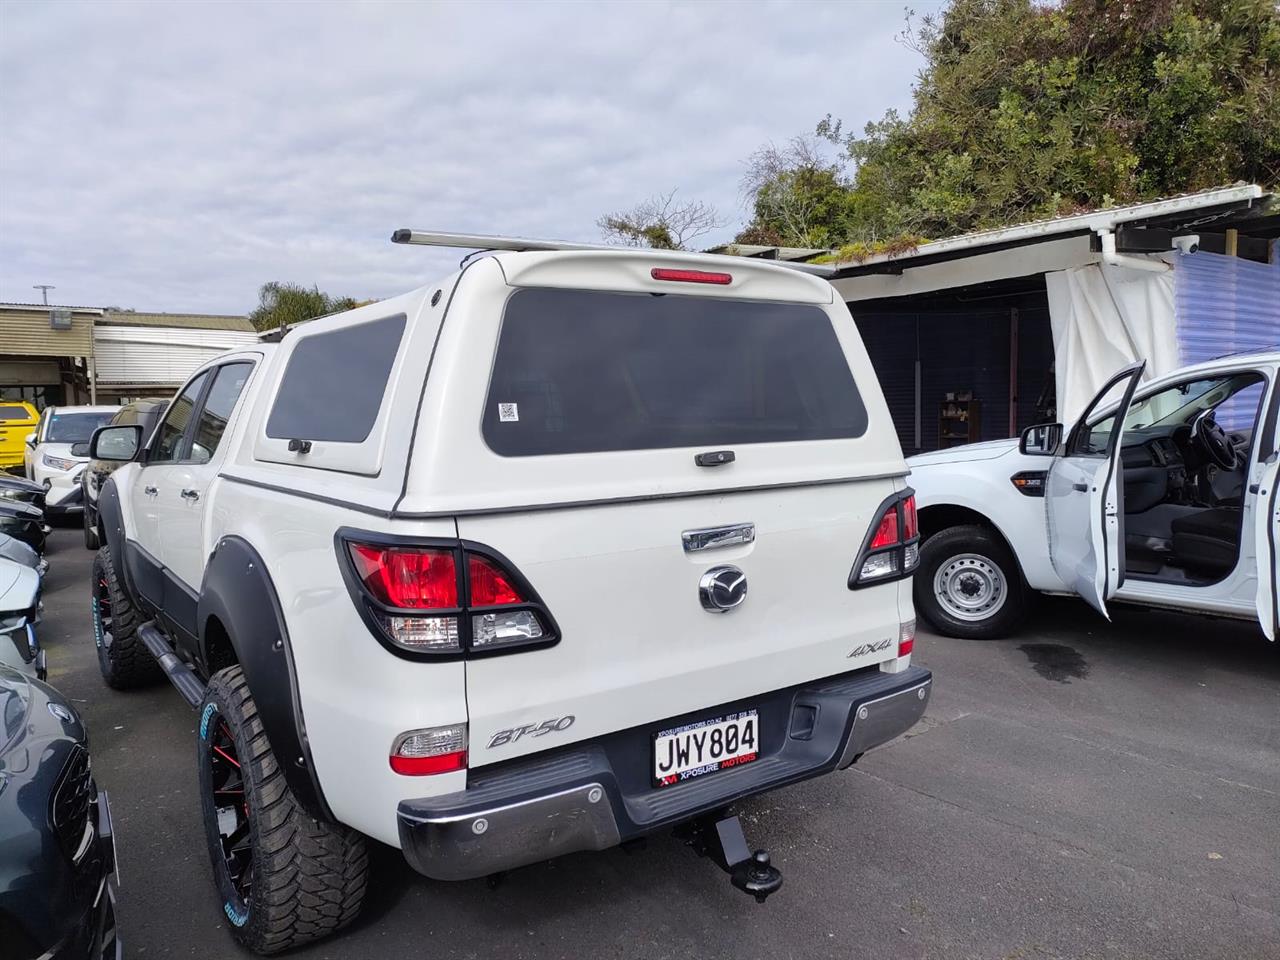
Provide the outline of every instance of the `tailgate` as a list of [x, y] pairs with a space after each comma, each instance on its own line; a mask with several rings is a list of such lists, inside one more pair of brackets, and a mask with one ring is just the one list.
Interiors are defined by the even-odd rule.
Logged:
[[[883, 479], [495, 515], [459, 517], [459, 536], [495, 547], [530, 582], [559, 626], [562, 639], [554, 647], [468, 661], [466, 671], [471, 737], [470, 765], [474, 767], [640, 725], [895, 658], [899, 626], [897, 582], [852, 590], [847, 586], [851, 568], [883, 501], [904, 485], [901, 480]], [[710, 569], [729, 564], [746, 576], [746, 598], [725, 613], [703, 608], [699, 582]], [[738, 524], [754, 525], [754, 541], [688, 552], [681, 539], [684, 531]], [[542, 735], [511, 734], [525, 727]]]

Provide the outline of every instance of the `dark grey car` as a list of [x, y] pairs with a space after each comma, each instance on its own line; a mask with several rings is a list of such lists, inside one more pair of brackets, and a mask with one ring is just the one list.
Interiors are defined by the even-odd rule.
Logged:
[[47, 957], [106, 960], [123, 956], [115, 927], [114, 842], [107, 796], [97, 790], [91, 774], [86, 730], [74, 707], [53, 688], [0, 665], [0, 852], [0, 953], [8, 960]]

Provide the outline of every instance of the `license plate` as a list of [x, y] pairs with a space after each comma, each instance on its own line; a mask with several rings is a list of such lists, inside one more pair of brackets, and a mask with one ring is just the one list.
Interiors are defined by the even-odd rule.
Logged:
[[700, 721], [660, 732], [654, 737], [653, 770], [653, 786], [663, 787], [755, 761], [759, 755], [759, 722], [756, 710], [745, 710], [728, 716]]

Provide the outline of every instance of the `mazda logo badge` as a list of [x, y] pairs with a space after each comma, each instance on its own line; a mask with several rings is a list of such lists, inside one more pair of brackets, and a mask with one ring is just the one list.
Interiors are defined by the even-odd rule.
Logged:
[[703, 608], [713, 613], [725, 613], [738, 606], [745, 600], [747, 593], [747, 583], [745, 574], [738, 567], [730, 565], [722, 565], [710, 569], [703, 574], [699, 583], [699, 596]]

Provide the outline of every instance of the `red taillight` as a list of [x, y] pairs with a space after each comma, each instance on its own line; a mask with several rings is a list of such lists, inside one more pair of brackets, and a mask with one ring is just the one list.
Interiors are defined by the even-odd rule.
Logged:
[[393, 755], [390, 759], [390, 764], [393, 771], [399, 774], [417, 776], [443, 773], [466, 769], [468, 752], [464, 751], [429, 757], [404, 757]]
[[896, 506], [891, 506], [882, 516], [868, 549], [873, 550], [893, 546], [899, 542], [899, 524]]
[[919, 533], [915, 499], [913, 495], [906, 498], [901, 504], [903, 515], [903, 540], [908, 541], [916, 538]]
[[453, 550], [435, 548], [387, 547], [352, 543], [350, 550], [358, 575], [374, 598], [388, 606], [404, 609], [448, 609], [458, 607], [457, 577]]
[[890, 503], [876, 521], [871, 538], [857, 560], [849, 578], [848, 586], [852, 589], [878, 582], [886, 582], [900, 578], [913, 572], [919, 564], [919, 527], [914, 496], [909, 494]]
[[729, 285], [732, 281], [732, 276], [727, 273], [685, 269], [653, 268], [651, 272], [651, 277], [656, 280], [723, 285]]
[[557, 643], [559, 638], [553, 621], [532, 588], [500, 556], [484, 552], [478, 545], [439, 542], [429, 545], [373, 543], [344, 540], [340, 548], [345, 554], [349, 586], [368, 626], [394, 653], [403, 651], [425, 657], [471, 656]]
[[390, 754], [390, 766], [394, 772], [404, 775], [430, 775], [465, 769], [467, 764], [467, 726], [466, 723], [409, 731], [397, 737]]
[[900, 625], [900, 636], [897, 655], [901, 657], [907, 656], [913, 651], [916, 627], [915, 619], [905, 622]]
[[519, 603], [525, 600], [511, 582], [507, 574], [481, 556], [470, 554], [468, 558], [468, 573], [470, 585], [470, 605], [475, 606], [487, 606]]

